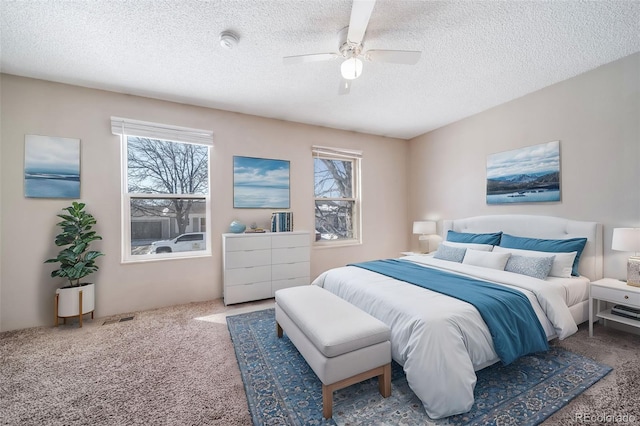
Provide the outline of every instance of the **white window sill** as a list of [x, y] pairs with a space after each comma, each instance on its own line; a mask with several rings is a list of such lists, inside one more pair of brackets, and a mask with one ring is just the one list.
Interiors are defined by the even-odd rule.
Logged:
[[212, 256], [212, 252], [205, 251], [199, 254], [185, 255], [155, 255], [151, 256], [143, 255], [138, 258], [133, 258], [121, 259], [121, 264], [136, 264], [153, 262], [175, 260], [195, 259], [204, 258], [209, 258]]
[[362, 242], [359, 240], [336, 240], [332, 241], [317, 241], [313, 243], [313, 249], [326, 249], [331, 248], [344, 247], [362, 245]]

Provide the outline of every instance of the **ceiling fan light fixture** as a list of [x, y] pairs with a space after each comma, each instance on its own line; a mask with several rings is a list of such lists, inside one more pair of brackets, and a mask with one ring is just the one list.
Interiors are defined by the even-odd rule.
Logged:
[[362, 74], [363, 64], [360, 58], [352, 57], [345, 60], [341, 65], [341, 73], [343, 78], [348, 80], [352, 80], [358, 78]]

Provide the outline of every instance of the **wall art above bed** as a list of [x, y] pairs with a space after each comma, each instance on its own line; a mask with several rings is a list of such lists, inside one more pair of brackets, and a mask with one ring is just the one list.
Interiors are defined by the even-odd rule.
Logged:
[[487, 173], [486, 200], [487, 204], [499, 204], [541, 202], [557, 202], [561, 200], [560, 183], [560, 140], [488, 155], [487, 160]]

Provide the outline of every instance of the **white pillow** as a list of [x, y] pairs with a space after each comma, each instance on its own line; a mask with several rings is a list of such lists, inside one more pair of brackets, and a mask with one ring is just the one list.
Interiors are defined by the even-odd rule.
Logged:
[[577, 253], [576, 251], [568, 253], [558, 252], [554, 252], [554, 253], [520, 249], [506, 248], [499, 246], [495, 246], [492, 252], [512, 253], [510, 254], [532, 257], [548, 257], [552, 255], [555, 256], [549, 276], [564, 278], [571, 278], [572, 269], [574, 260]]
[[447, 241], [443, 241], [440, 245], [446, 245], [454, 247], [467, 248], [482, 251], [492, 251], [493, 245], [488, 244], [470, 243], [466, 243]]
[[462, 263], [472, 265], [489, 268], [500, 270], [504, 270], [507, 262], [511, 254], [509, 253], [499, 253], [489, 252], [471, 249], [467, 249]]

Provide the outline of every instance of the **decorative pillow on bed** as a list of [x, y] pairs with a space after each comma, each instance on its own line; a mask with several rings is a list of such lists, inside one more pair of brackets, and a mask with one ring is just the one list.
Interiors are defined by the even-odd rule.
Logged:
[[[555, 257], [554, 258], [550, 272], [547, 274], [550, 276], [564, 278], [571, 278], [573, 263], [577, 253], [576, 251], [568, 253], [553, 253]], [[514, 255], [518, 255], [528, 257], [549, 257], [549, 252], [530, 250], [525, 250], [509, 248], [505, 248], [497, 245], [493, 250], [495, 252], [508, 252]]]
[[507, 262], [504, 270], [511, 272], [529, 276], [544, 280], [549, 274], [552, 268], [555, 256], [541, 257], [531, 257], [515, 255], [511, 255]]
[[463, 264], [467, 264], [500, 270], [504, 270], [507, 262], [511, 255], [510, 253], [499, 253], [482, 251], [470, 249], [467, 249], [462, 262]]
[[550, 239], [542, 239], [518, 237], [507, 234], [503, 234], [500, 243], [501, 247], [531, 250], [554, 253], [562, 252], [566, 253], [575, 251], [577, 252], [572, 266], [572, 275], [579, 276], [578, 267], [580, 257], [587, 241], [587, 238]]
[[475, 250], [484, 251], [492, 251], [492, 250], [494, 246], [489, 244], [468, 243], [454, 242], [448, 241], [444, 241], [440, 244], [442, 244], [454, 247], [466, 248], [468, 249], [470, 248]]
[[450, 261], [461, 263], [465, 256], [466, 248], [456, 247], [439, 244], [438, 248], [433, 257], [437, 259], [445, 260]]
[[478, 233], [464, 233], [448, 230], [446, 241], [458, 242], [463, 243], [474, 243], [483, 244], [496, 245], [500, 244], [502, 232], [492, 233], [476, 234]]

